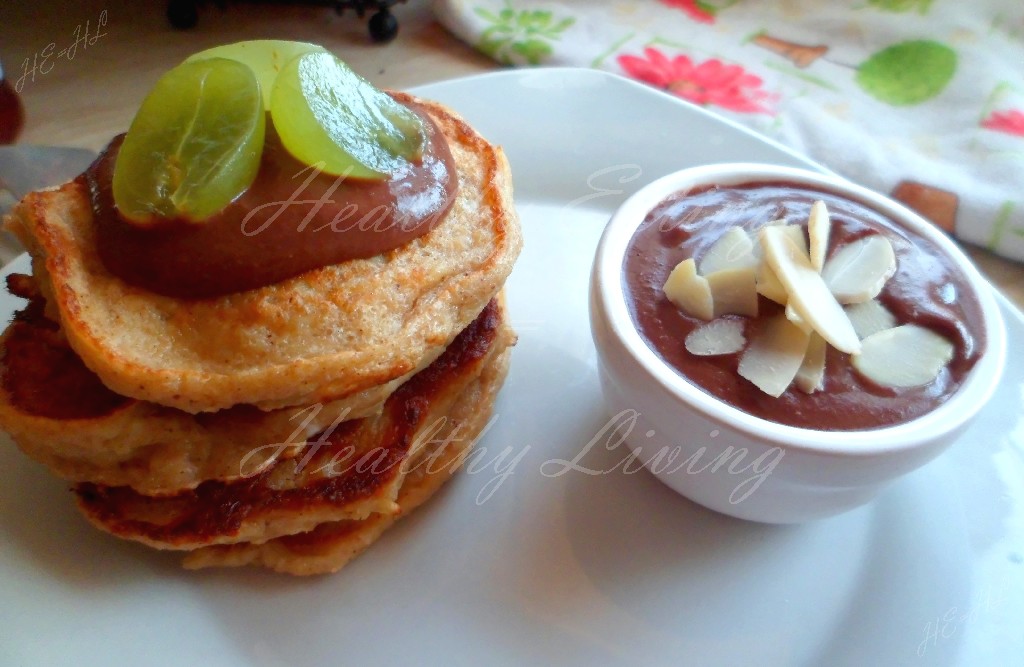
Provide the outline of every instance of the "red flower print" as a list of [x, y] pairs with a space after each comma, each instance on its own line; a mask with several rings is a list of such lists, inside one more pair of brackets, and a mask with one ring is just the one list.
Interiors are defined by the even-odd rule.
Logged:
[[981, 124], [984, 128], [996, 131], [1024, 137], [1024, 111], [1013, 109], [1009, 110], [994, 112], [989, 115]]
[[662, 4], [670, 7], [679, 9], [686, 13], [690, 18], [698, 22], [705, 23], [714, 23], [715, 17], [714, 13], [701, 6], [700, 0], [661, 0]]
[[619, 65], [632, 77], [653, 85], [694, 103], [705, 106], [716, 106], [736, 112], [753, 113], [774, 113], [767, 105], [778, 97], [761, 89], [762, 79], [739, 66], [726, 64], [717, 59], [710, 59], [696, 64], [686, 55], [679, 55], [670, 60], [666, 55], [654, 48], [645, 48], [645, 57], [626, 55], [618, 56]]

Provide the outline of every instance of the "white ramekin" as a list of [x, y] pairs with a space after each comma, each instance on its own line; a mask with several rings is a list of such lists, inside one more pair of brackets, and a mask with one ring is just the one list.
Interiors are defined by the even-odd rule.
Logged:
[[[607, 409], [616, 417], [626, 441], [643, 463], [663, 482], [686, 497], [709, 508], [738, 518], [771, 523], [794, 523], [836, 514], [870, 501], [889, 482], [931, 460], [951, 444], [992, 395], [1001, 375], [1006, 353], [1005, 328], [991, 288], [956, 245], [917, 214], [890, 199], [837, 177], [804, 170], [756, 164], [734, 163], [689, 168], [660, 178], [631, 196], [613, 215], [598, 246], [591, 278], [590, 311], [592, 333], [598, 353], [599, 373]], [[669, 195], [701, 186], [774, 181], [819, 186], [867, 205], [920, 236], [945, 253], [959, 269], [980, 304], [984, 321], [972, 324], [982, 330], [986, 341], [983, 353], [954, 396], [929, 412], [906, 423], [864, 431], [822, 431], [783, 425], [748, 414], [695, 387], [649, 348], [636, 329], [626, 305], [623, 289], [623, 259], [628, 242], [646, 214]]]

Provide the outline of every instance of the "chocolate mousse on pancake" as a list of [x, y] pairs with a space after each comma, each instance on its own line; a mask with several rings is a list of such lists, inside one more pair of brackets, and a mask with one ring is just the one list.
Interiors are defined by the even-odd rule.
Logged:
[[[522, 245], [506, 158], [450, 109], [403, 94], [378, 92], [317, 46], [280, 42], [252, 42], [215, 49], [215, 57], [187, 61], [159, 81], [151, 97], [175, 87], [207, 90], [219, 75], [239, 86], [239, 66], [251, 85], [230, 98], [252, 102], [257, 112], [237, 105], [221, 113], [251, 119], [253, 130], [219, 156], [176, 154], [126, 175], [125, 164], [138, 164], [140, 136], [177, 146], [221, 136], [168, 138], [158, 133], [185, 132], [153, 119], [173, 112], [147, 98], [126, 138], [118, 137], [85, 174], [60, 188], [29, 194], [6, 220], [32, 254], [33, 276], [12, 276], [8, 290], [30, 301], [0, 338], [0, 423], [24, 452], [74, 483], [80, 507], [90, 521], [112, 534], [163, 549], [188, 550], [187, 566], [258, 564], [298, 575], [334, 571], [377, 538], [387, 526], [427, 498], [456, 470], [487, 423], [516, 338], [507, 323], [501, 290]], [[335, 114], [373, 136], [327, 137], [311, 157], [294, 132], [316, 133], [281, 90], [290, 75], [300, 95], [321, 94], [325, 80], [340, 111], [309, 103], [310, 113]], [[250, 176], [240, 189], [218, 175], [254, 148]], [[166, 197], [167, 182], [189, 181], [189, 169], [204, 171], [193, 186]], [[211, 201], [219, 208], [200, 217], [191, 211]], [[315, 76], [320, 87], [309, 94], [302, 78]], [[184, 112], [197, 114], [202, 131], [202, 99]]]
[[[404, 377], [430, 364], [496, 293], [510, 272], [521, 242], [511, 198], [511, 183], [506, 157], [452, 112], [436, 104], [424, 104], [450, 147], [456, 169], [457, 192], [441, 222], [428, 233], [384, 253], [311, 269], [275, 283], [214, 297], [188, 298], [160, 294], [117, 277], [101, 258], [96, 217], [85, 178], [56, 189], [29, 194], [14, 211], [9, 227], [31, 250], [35, 277], [58, 317], [71, 347], [108, 387], [120, 394], [193, 412], [214, 411], [242, 403], [272, 408], [343, 398]], [[303, 240], [311, 228], [297, 229], [313, 204], [297, 207], [291, 236]], [[287, 223], [277, 219], [270, 228], [284, 228]], [[251, 242], [241, 235], [238, 246]]]

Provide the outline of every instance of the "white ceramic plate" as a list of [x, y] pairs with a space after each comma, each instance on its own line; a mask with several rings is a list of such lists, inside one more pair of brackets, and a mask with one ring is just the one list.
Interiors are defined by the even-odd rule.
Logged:
[[[1024, 342], [1024, 319], [1004, 302], [1013, 362], [994, 401], [952, 451], [895, 484], [876, 502], [839, 517], [797, 527], [765, 526], [721, 517], [686, 501], [642, 470], [623, 470], [625, 447], [608, 450], [597, 436], [605, 424], [586, 312], [588, 274], [597, 239], [612, 209], [628, 194], [669, 170], [709, 162], [742, 160], [808, 166], [808, 161], [699, 109], [617, 77], [592, 70], [508, 71], [427, 86], [414, 91], [456, 107], [489, 138], [504, 145], [512, 163], [527, 246], [509, 283], [509, 305], [521, 337], [493, 427], [482, 440], [469, 472], [454, 479], [431, 503], [397, 525], [379, 543], [338, 575], [300, 580], [253, 570], [186, 573], [174, 558], [93, 531], [76, 513], [66, 486], [4, 442], [0, 448], [0, 665], [298, 665], [379, 664], [515, 665], [529, 664], [802, 665], [1018, 665], [1024, 649], [1024, 369], [1017, 359]], [[4, 317], [16, 306], [14, 298], [1, 299]]]

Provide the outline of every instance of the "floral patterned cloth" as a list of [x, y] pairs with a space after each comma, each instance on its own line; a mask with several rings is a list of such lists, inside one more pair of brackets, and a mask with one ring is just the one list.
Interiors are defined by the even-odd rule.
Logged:
[[854, 0], [576, 0], [434, 0], [435, 13], [452, 32], [501, 63], [514, 66], [571, 65], [602, 68], [628, 76], [715, 111], [793, 147], [844, 176], [899, 199], [960, 238], [1018, 260], [1024, 260], [1024, 4], [1018, 0]]

